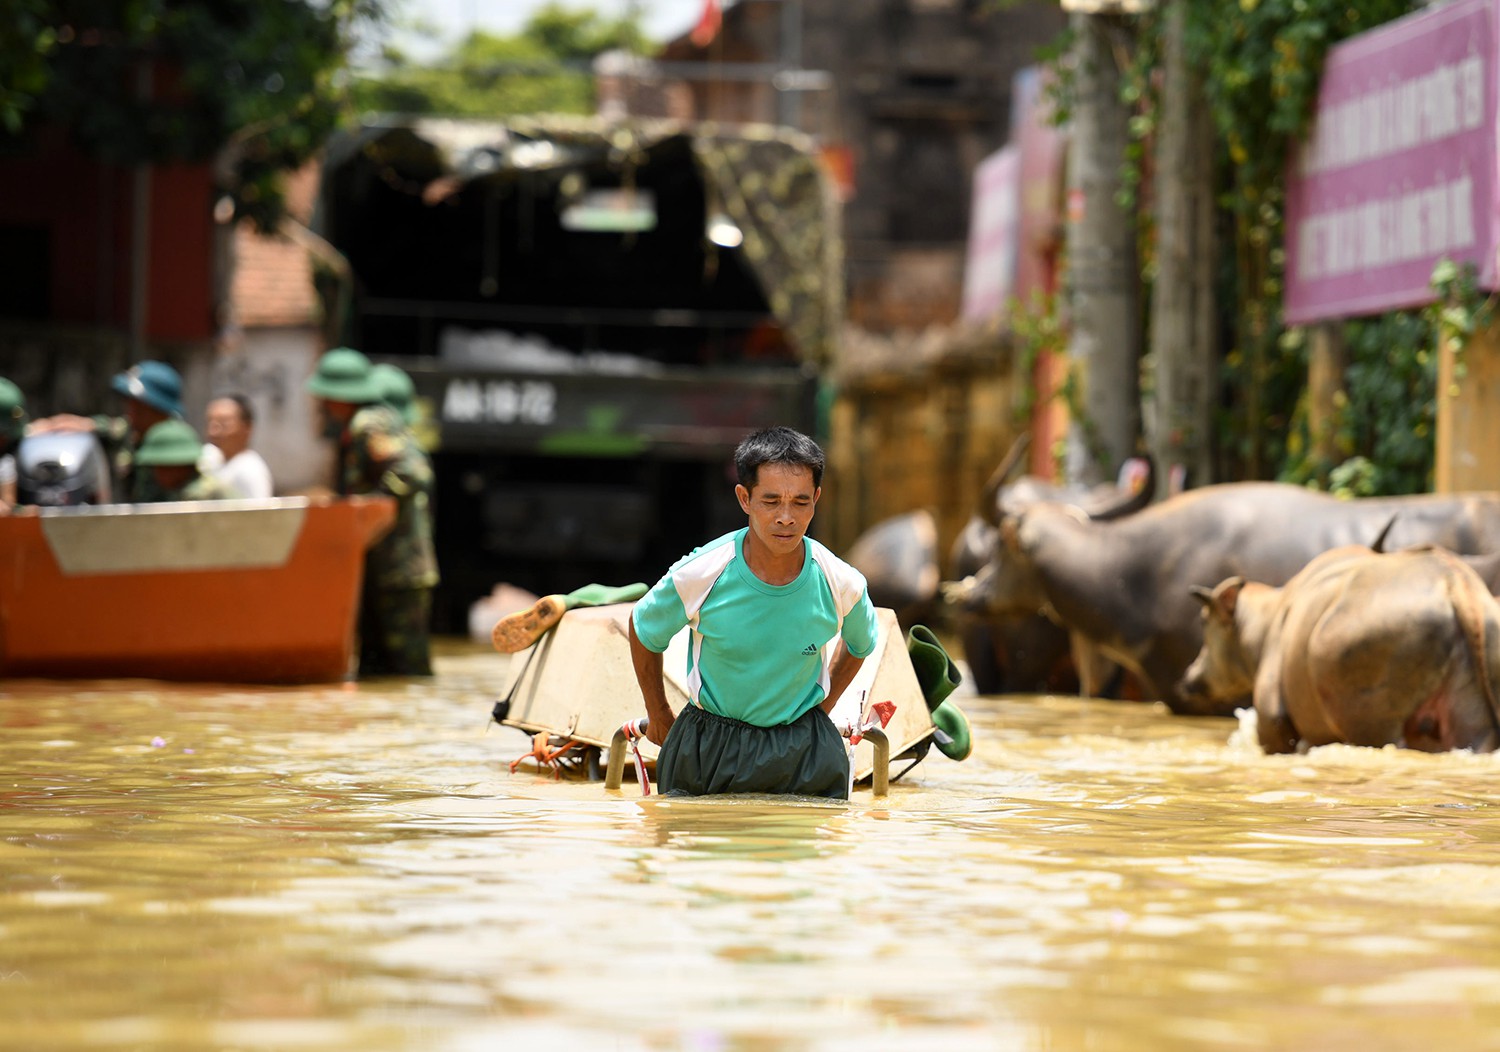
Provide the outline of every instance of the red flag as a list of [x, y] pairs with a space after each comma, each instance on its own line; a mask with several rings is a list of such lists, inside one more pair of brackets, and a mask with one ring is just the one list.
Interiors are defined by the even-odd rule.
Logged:
[[717, 35], [722, 25], [722, 15], [719, 0], [704, 0], [703, 10], [697, 23], [691, 31], [689, 36], [692, 44], [701, 48], [707, 47]]

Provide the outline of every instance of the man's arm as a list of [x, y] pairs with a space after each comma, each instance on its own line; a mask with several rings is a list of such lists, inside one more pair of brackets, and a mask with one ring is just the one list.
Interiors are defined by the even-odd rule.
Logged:
[[57, 414], [52, 416], [32, 420], [27, 427], [27, 434], [72, 433], [93, 431], [97, 429], [96, 419], [75, 414]]
[[666, 698], [663, 675], [663, 655], [647, 648], [636, 636], [632, 616], [628, 621], [628, 634], [634, 671], [644, 699], [649, 722], [646, 733], [649, 740], [658, 746], [663, 744], [675, 719]]
[[429, 459], [414, 442], [402, 436], [377, 433], [370, 436], [365, 446], [371, 467], [369, 474], [376, 491], [385, 493], [405, 501], [418, 493], [432, 492], [434, 478]]
[[820, 707], [825, 714], [830, 714], [845, 690], [858, 672], [864, 662], [865, 658], [857, 658], [850, 654], [843, 640], [839, 639], [830, 673], [830, 685], [828, 694]]

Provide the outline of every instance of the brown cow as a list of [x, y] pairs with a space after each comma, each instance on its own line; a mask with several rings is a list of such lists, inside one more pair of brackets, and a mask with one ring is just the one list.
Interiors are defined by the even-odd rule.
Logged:
[[1428, 545], [1383, 555], [1363, 546], [1344, 546], [1321, 554], [1280, 588], [1230, 577], [1211, 589], [1192, 589], [1203, 604], [1204, 646], [1177, 686], [1181, 695], [1223, 703], [1253, 699], [1260, 745], [1270, 754], [1337, 742], [1373, 746], [1393, 744], [1426, 752], [1464, 748], [1492, 752], [1500, 743], [1496, 701], [1500, 694], [1500, 605], [1479, 575], [1451, 552]]

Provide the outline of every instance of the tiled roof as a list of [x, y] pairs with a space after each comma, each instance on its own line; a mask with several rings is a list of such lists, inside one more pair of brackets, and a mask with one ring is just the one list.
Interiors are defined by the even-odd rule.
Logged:
[[[241, 328], [298, 326], [316, 323], [319, 309], [312, 282], [311, 260], [306, 250], [281, 235], [261, 235], [247, 222], [240, 222], [234, 232], [235, 261], [230, 295], [234, 320]], [[288, 176], [286, 188], [288, 212], [304, 224], [311, 212], [319, 171], [315, 162]]]

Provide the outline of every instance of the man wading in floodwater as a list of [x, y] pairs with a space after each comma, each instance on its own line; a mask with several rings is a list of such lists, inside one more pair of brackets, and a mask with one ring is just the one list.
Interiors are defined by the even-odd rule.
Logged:
[[[677, 562], [635, 607], [629, 624], [632, 658], [649, 717], [648, 737], [661, 748], [657, 763], [658, 786], [665, 794], [696, 795], [737, 792], [788, 793], [848, 799], [850, 756], [828, 714], [876, 644], [876, 615], [863, 576], [806, 534], [820, 496], [825, 454], [808, 436], [779, 426], [750, 435], [736, 448], [737, 496], [749, 526], [711, 541]], [[687, 670], [689, 705], [675, 718], [665, 698], [662, 655], [671, 637], [686, 625], [691, 629]]]

